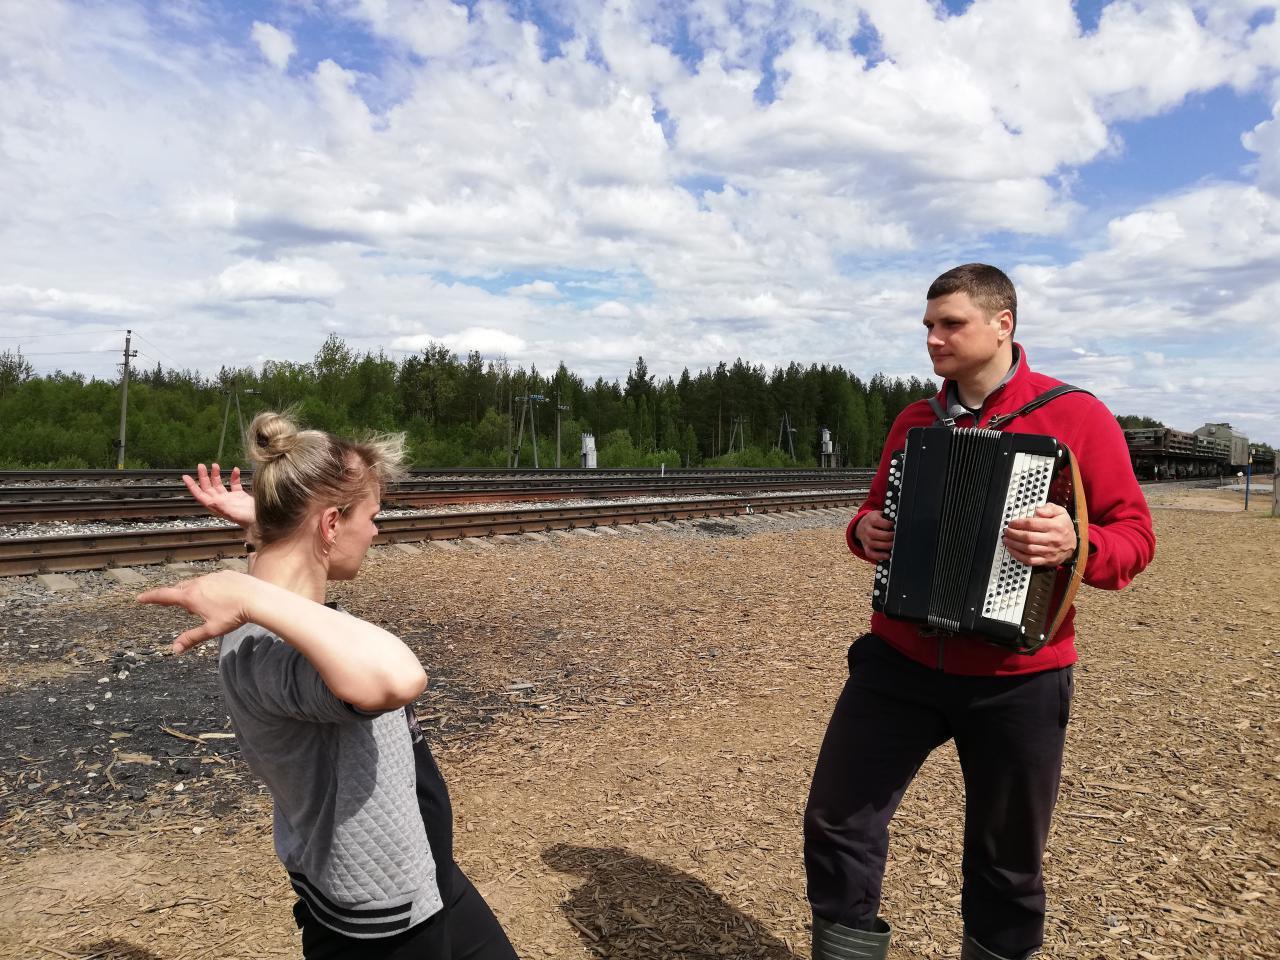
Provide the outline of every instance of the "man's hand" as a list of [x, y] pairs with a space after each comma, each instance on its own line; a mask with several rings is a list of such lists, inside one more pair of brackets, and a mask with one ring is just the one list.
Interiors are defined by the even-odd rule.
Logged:
[[888, 559], [894, 538], [894, 523], [885, 518], [881, 510], [874, 510], [864, 515], [855, 529], [856, 538], [869, 558], [877, 562]]
[[1037, 508], [1033, 517], [1010, 520], [1003, 538], [1007, 550], [1017, 560], [1032, 567], [1057, 566], [1073, 556], [1077, 545], [1077, 538], [1073, 521], [1065, 508], [1057, 504], [1046, 504]]
[[215, 515], [222, 517], [246, 529], [254, 524], [256, 517], [254, 502], [252, 496], [243, 490], [240, 479], [240, 471], [237, 466], [232, 469], [229, 489], [223, 485], [219, 465], [214, 462], [211, 474], [201, 462], [197, 469], [197, 479], [184, 474], [182, 480], [193, 497]]
[[176, 638], [173, 644], [173, 651], [180, 654], [212, 638], [226, 634], [249, 620], [248, 606], [251, 594], [259, 582], [246, 575], [231, 571], [223, 571], [185, 581], [173, 586], [153, 589], [140, 594], [137, 599], [141, 603], [181, 607], [205, 621], [202, 625], [185, 631]]

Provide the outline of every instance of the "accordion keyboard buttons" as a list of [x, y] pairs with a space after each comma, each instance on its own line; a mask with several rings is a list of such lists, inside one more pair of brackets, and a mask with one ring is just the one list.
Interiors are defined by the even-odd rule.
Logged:
[[[881, 512], [883, 517], [892, 523], [896, 523], [903, 475], [902, 470], [903, 456], [899, 454], [891, 458], [889, 467], [885, 497]], [[890, 560], [881, 561], [875, 565], [872, 595], [873, 600], [878, 600], [887, 589], [892, 551], [890, 547]]]
[[[1001, 541], [996, 552], [983, 605], [983, 616], [1008, 622], [1017, 622], [1024, 603], [1031, 576], [1032, 568], [1012, 558]], [[1003, 522], [1001, 533], [1011, 520], [1033, 516], [1037, 507], [1047, 501], [1053, 463], [1052, 458], [1019, 453], [1016, 457], [1002, 518]]]

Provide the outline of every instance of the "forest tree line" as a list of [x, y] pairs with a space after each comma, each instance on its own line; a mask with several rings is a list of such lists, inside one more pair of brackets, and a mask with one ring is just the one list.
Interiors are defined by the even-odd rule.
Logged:
[[[839, 466], [874, 467], [890, 423], [907, 404], [936, 392], [933, 381], [872, 376], [868, 382], [839, 366], [794, 364], [771, 370], [742, 361], [659, 380], [640, 356], [623, 382], [598, 378], [590, 383], [561, 364], [552, 375], [468, 353], [465, 360], [438, 343], [397, 360], [382, 353], [358, 353], [331, 334], [311, 362], [268, 361], [260, 368], [223, 368], [215, 377], [160, 367], [132, 369], [129, 388], [125, 467], [183, 468], [219, 457], [226, 463], [243, 461], [241, 429], [260, 409], [291, 409], [303, 424], [343, 434], [405, 432], [413, 465], [426, 468], [486, 468], [533, 465], [535, 433], [539, 466], [555, 466], [557, 414], [561, 466], [578, 466], [581, 433], [594, 435], [600, 467], [813, 467], [819, 463], [820, 430], [829, 430]], [[20, 350], [0, 350], [0, 469], [66, 469], [115, 467], [120, 405], [120, 382], [59, 371], [38, 377]], [[1163, 422], [1145, 415], [1118, 415], [1123, 428], [1164, 427]], [[1275, 455], [1267, 444], [1252, 444], [1255, 454]]]
[[[680, 466], [817, 466], [822, 428], [828, 429], [839, 451], [839, 465], [874, 466], [889, 424], [907, 404], [937, 391], [931, 380], [872, 377], [867, 382], [839, 366], [793, 364], [772, 370], [740, 360], [660, 380], [639, 357], [623, 381], [598, 378], [590, 382], [561, 365], [551, 374], [470, 353], [464, 359], [438, 343], [398, 360], [380, 352], [359, 353], [331, 334], [311, 362], [268, 361], [259, 368], [224, 368], [214, 377], [157, 366], [130, 371], [125, 467], [185, 467], [215, 458], [221, 440], [224, 464], [243, 460], [240, 429], [260, 409], [292, 409], [302, 424], [339, 433], [404, 432], [415, 467], [484, 468], [534, 464], [533, 432], [540, 466], [556, 464], [556, 421], [559, 416], [560, 464], [578, 466], [581, 433], [594, 435], [599, 467]], [[0, 352], [0, 469], [113, 467], [120, 412], [120, 383], [61, 371], [37, 376], [18, 350]]]

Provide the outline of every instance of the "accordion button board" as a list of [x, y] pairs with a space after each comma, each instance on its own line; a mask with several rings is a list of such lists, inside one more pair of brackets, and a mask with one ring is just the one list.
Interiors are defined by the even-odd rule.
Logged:
[[904, 449], [892, 455], [882, 514], [896, 526], [890, 557], [876, 566], [872, 591], [872, 607], [892, 617], [912, 621], [940, 631], [976, 633], [1002, 646], [1028, 653], [1044, 644], [1055, 594], [1061, 596], [1059, 568], [1032, 568], [1014, 559], [1003, 545], [1003, 535], [1010, 520], [1032, 516], [1043, 503], [1060, 502], [1073, 516], [1077, 505], [1070, 451], [1053, 437], [973, 428], [922, 427], [909, 430]]
[[[984, 616], [1015, 624], [1021, 624], [1033, 569], [1013, 558], [1000, 538], [997, 542], [995, 558], [992, 563], [984, 603]], [[1001, 518], [1001, 530], [1013, 519], [1032, 517], [1038, 507], [1047, 503], [1056, 457], [1019, 452], [1015, 454], [1006, 500]]]

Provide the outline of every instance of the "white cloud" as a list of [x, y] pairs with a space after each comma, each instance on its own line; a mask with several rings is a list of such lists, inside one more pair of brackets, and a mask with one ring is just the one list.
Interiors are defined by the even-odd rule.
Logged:
[[[1149, 318], [1156, 325], [1166, 322], [1175, 312], [1191, 321], [1208, 316], [1220, 317], [1219, 322], [1234, 327], [1257, 323], [1274, 324], [1274, 319], [1245, 308], [1250, 298], [1274, 288], [1280, 281], [1274, 265], [1280, 262], [1280, 197], [1248, 185], [1223, 183], [1206, 185], [1164, 199], [1116, 219], [1107, 226], [1106, 246], [1064, 267], [1038, 266], [1022, 268], [1017, 274], [1031, 296], [1050, 301], [1089, 296], [1093, 304], [1150, 302], [1169, 305], [1165, 318]], [[1139, 318], [1129, 314], [1120, 320], [1122, 330], [1133, 330]], [[1099, 316], [1098, 324], [1115, 324], [1117, 319]]]
[[[1257, 181], [1259, 186], [1280, 197], [1280, 96], [1274, 106], [1271, 119], [1261, 122], [1251, 130], [1244, 133], [1241, 139], [1244, 146], [1259, 156]], [[1280, 24], [1276, 35], [1280, 38]]]
[[502, 355], [513, 356], [523, 353], [528, 346], [525, 340], [501, 330], [481, 327], [470, 327], [458, 332], [437, 336], [422, 334], [397, 338], [391, 345], [393, 349], [405, 351], [419, 351], [434, 343], [441, 343], [457, 353], [464, 354], [470, 351], [477, 351], [486, 356], [493, 357]]
[[126, 317], [146, 314], [150, 312], [146, 305], [135, 303], [117, 295], [50, 288], [38, 289], [21, 285], [0, 285], [0, 315], [7, 311], [58, 316], [70, 319], [95, 316], [110, 317]]
[[228, 267], [219, 274], [215, 285], [219, 292], [232, 300], [279, 300], [294, 301], [331, 299], [344, 288], [344, 283], [335, 269], [326, 262], [309, 258], [292, 258], [273, 262], [245, 260]]
[[260, 21], [255, 21], [252, 26], [251, 35], [266, 60], [278, 71], [284, 71], [290, 59], [296, 52], [294, 41], [290, 35], [274, 26]]
[[537, 280], [511, 287], [507, 292], [513, 295], [538, 298], [553, 299], [561, 297], [562, 293], [553, 282], [542, 280]]
[[472, 38], [472, 34], [467, 7], [444, 0], [359, 0], [352, 10], [353, 14], [365, 20], [376, 33], [386, 38], [404, 43], [418, 55], [424, 57], [445, 57], [464, 48]]
[[[919, 319], [921, 291], [933, 274], [964, 258], [1011, 265], [1025, 306], [1020, 330], [1037, 365], [1106, 386], [1124, 408], [1226, 409], [1228, 393], [1267, 403], [1263, 363], [1280, 309], [1280, 109], [1236, 132], [1257, 161], [1130, 207], [1101, 209], [1074, 172], [1095, 160], [1126, 161], [1116, 126], [1173, 110], [1190, 95], [1225, 85], [1280, 97], [1280, 27], [1253, 1], [1115, 0], [1086, 34], [1067, 0], [977, 0], [952, 17], [927, 0], [867, 0], [856, 6], [824, 2], [556, 5], [543, 13], [561, 25], [550, 38], [508, 4], [364, 0], [292, 7], [279, 27], [258, 21], [236, 48], [204, 29], [183, 33], [143, 4], [74, 5], [56, 1], [15, 6], [0, 37], [7, 93], [0, 101], [4, 162], [0, 164], [0, 324], [27, 332], [39, 317], [86, 325], [95, 317], [173, 318], [163, 341], [192, 366], [312, 356], [320, 331], [335, 330], [361, 348], [417, 349], [430, 340], [552, 369], [561, 358], [585, 375], [619, 375], [641, 353], [662, 373], [728, 360], [841, 362], [860, 372], [925, 373]], [[302, 66], [292, 37], [330, 35], [333, 44]], [[699, 59], [676, 47], [677, 35], [703, 47]], [[193, 25], [203, 7], [174, 9]]]
[[633, 311], [625, 305], [613, 300], [602, 303], [591, 310], [591, 314], [596, 317], [607, 319], [616, 319], [630, 317]]

